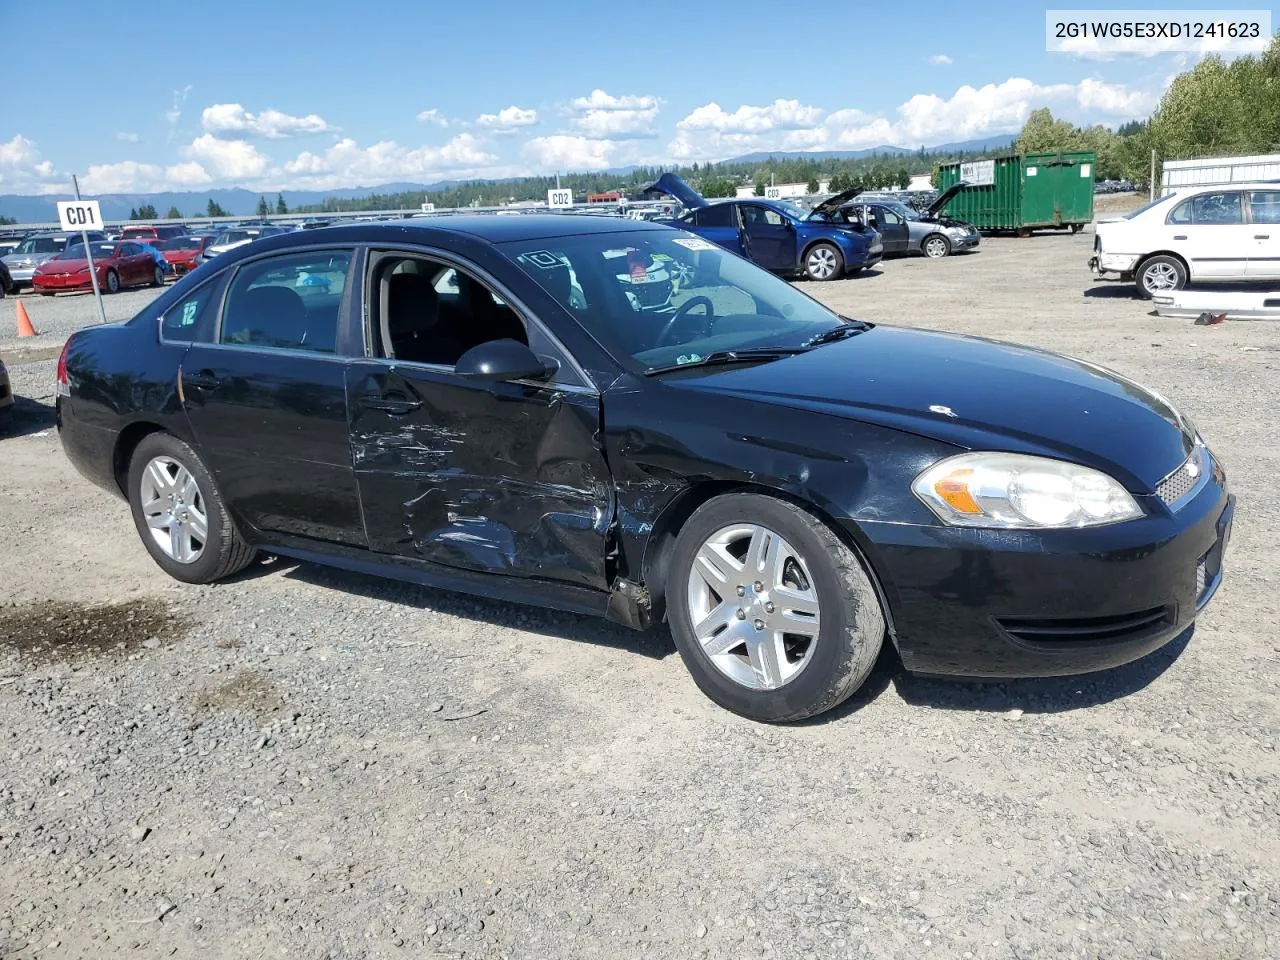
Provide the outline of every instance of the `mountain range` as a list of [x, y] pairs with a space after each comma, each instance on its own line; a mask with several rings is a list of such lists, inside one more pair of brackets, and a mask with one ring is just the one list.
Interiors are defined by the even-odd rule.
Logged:
[[[241, 188], [226, 188], [201, 191], [98, 195], [104, 219], [112, 222], [127, 218], [131, 210], [149, 203], [162, 213], [173, 207], [192, 218], [202, 217], [210, 198], [233, 216], [248, 216], [256, 211], [259, 197], [265, 195], [274, 206], [275, 195]], [[445, 180], [427, 184], [399, 182], [322, 191], [286, 190], [282, 192], [288, 208], [322, 203], [327, 199], [359, 198], [374, 193], [390, 194], [415, 191], [440, 191], [463, 181]], [[874, 155], [895, 156], [915, 155], [919, 150], [898, 146], [884, 145], [855, 151], [815, 151], [757, 152], [726, 160], [726, 164], [763, 162], [769, 159], [858, 159]], [[57, 221], [56, 200], [69, 198], [56, 195], [39, 195], [0, 194], [0, 214], [22, 223], [40, 223]], [[1009, 148], [1014, 138], [1010, 135], [926, 147], [928, 153], [974, 152]], [[632, 166], [606, 169], [607, 174], [625, 175], [637, 168]]]

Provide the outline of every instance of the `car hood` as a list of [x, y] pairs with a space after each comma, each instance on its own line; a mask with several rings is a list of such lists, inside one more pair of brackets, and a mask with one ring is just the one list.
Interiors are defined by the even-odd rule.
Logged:
[[[40, 265], [39, 270], [46, 273], [72, 273], [88, 270], [88, 263], [86, 259], [81, 258], [77, 259], [70, 259], [48, 260]], [[95, 264], [100, 266], [106, 259], [96, 259]]]
[[816, 215], [832, 216], [843, 205], [847, 204], [864, 191], [863, 187], [855, 187], [836, 194], [816, 205], [810, 214], [809, 218], [814, 219]]
[[40, 265], [57, 255], [53, 252], [44, 252], [46, 253], [23, 254], [11, 254], [7, 255], [2, 258], [6, 266], [12, 267], [29, 263], [36, 266]]
[[179, 260], [193, 259], [201, 253], [201, 250], [197, 248], [185, 248], [187, 249], [166, 250], [161, 252], [165, 259], [170, 261]]
[[961, 180], [944, 191], [925, 209], [924, 213], [930, 216], [936, 216], [958, 193], [969, 185], [968, 181]]
[[879, 326], [862, 334], [777, 361], [747, 367], [708, 369], [703, 375], [679, 381], [674, 386], [787, 405], [902, 430], [966, 448], [1027, 453], [1082, 463], [1110, 474], [1134, 492], [1148, 493], [1186, 458], [1195, 444], [1195, 429], [1164, 398], [1118, 374], [1086, 362], [1035, 349], [964, 336]]
[[673, 173], [665, 173], [653, 184], [643, 191], [645, 196], [662, 195], [673, 197], [687, 208], [691, 209], [708, 206], [708, 202], [681, 178]]

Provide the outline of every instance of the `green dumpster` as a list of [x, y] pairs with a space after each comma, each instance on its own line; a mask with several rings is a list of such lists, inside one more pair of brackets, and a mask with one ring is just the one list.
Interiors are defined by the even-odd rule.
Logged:
[[1074, 232], [1093, 219], [1096, 154], [1090, 151], [1003, 156], [987, 160], [948, 164], [941, 167], [939, 173], [939, 189], [944, 191], [962, 179], [970, 184], [956, 195], [944, 209], [946, 215], [971, 223], [980, 229], [993, 231], [1008, 230], [1026, 234], [1036, 227], [1071, 228]]

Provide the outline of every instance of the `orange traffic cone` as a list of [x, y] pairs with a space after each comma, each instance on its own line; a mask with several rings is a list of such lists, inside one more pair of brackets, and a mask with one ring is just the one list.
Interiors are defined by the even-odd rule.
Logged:
[[27, 337], [35, 337], [37, 333], [33, 326], [23, 303], [19, 300], [16, 304], [18, 337], [22, 338]]

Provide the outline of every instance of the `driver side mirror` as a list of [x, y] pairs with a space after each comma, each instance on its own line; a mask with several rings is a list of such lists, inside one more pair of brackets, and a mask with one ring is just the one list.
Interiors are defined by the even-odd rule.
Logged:
[[456, 363], [454, 370], [458, 376], [473, 380], [495, 382], [525, 379], [543, 380], [548, 379], [556, 372], [557, 366], [543, 362], [527, 345], [511, 339], [502, 339], [483, 343], [465, 352]]

